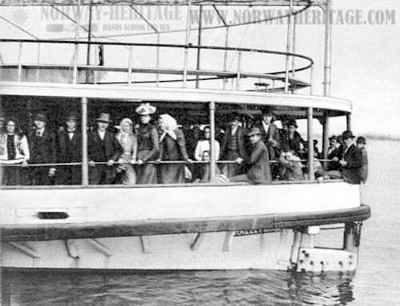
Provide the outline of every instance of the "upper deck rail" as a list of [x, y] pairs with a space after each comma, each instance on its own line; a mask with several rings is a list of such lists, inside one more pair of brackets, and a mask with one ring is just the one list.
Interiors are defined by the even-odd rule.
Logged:
[[[227, 89], [226, 81], [230, 79], [234, 80], [234, 89], [239, 90], [243, 87], [247, 90], [255, 90], [275, 92], [287, 89], [293, 91], [311, 86], [311, 82], [305, 82], [294, 77], [295, 73], [309, 71], [312, 79], [312, 69], [314, 62], [310, 57], [296, 53], [262, 49], [182, 44], [134, 43], [95, 41], [15, 39], [0, 39], [0, 46], [6, 44], [9, 49], [11, 44], [16, 44], [18, 51], [12, 53], [18, 55], [15, 60], [4, 60], [0, 65], [1, 81], [31, 81], [36, 82], [51, 79], [61, 83], [87, 83], [106, 84], [119, 83], [134, 84], [147, 83], [159, 85], [161, 83], [182, 83], [185, 88], [186, 83], [192, 81], [213, 81], [221, 79], [223, 89]], [[178, 56], [189, 50], [201, 50], [205, 52], [211, 52], [215, 62], [215, 56], [223, 56], [224, 66], [220, 69], [192, 69], [190, 64], [184, 63], [183, 67], [176, 68], [162, 67], [160, 63], [160, 48], [168, 53], [171, 49]], [[96, 64], [85, 64], [79, 63], [79, 50], [81, 46], [102, 48], [104, 54], [108, 51], [104, 48], [117, 48], [112, 50], [122, 57], [126, 56], [127, 63], [122, 65], [109, 65], [103, 61]], [[72, 63], [68, 64], [62, 63], [68, 55], [68, 48], [65, 48], [63, 59], [52, 63], [43, 63], [40, 57], [40, 51], [43, 45], [48, 49], [56, 46], [65, 45], [72, 48], [71, 52]], [[300, 66], [293, 66], [290, 71], [284, 70], [265, 71], [267, 67], [263, 68], [268, 62], [266, 56], [272, 56], [291, 57], [302, 62]], [[156, 49], [155, 67], [146, 67], [142, 64], [135, 64], [133, 57], [134, 53], [146, 52], [150, 53]], [[23, 59], [23, 51], [26, 44], [37, 45], [36, 64]], [[257, 66], [257, 71], [244, 70], [243, 66], [247, 67], [250, 62], [245, 62], [246, 56], [253, 59], [261, 54], [262, 58], [256, 58]], [[236, 62], [236, 70], [227, 70], [227, 58], [229, 54]], [[145, 79], [143, 75], [155, 75], [154, 79]], [[174, 75], [182, 75], [182, 79], [170, 78]], [[243, 79], [248, 79], [246, 86], [241, 86]], [[106, 73], [114, 73], [112, 78], [107, 78]], [[189, 79], [189, 74], [197, 77]]]

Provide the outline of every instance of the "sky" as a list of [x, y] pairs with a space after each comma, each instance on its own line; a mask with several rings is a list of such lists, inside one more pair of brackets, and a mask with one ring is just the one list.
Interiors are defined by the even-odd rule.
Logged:
[[[332, 53], [332, 96], [348, 99], [353, 102], [353, 129], [359, 134], [371, 134], [400, 136], [400, 73], [400, 2], [396, 0], [333, 0], [333, 7], [335, 14], [333, 30]], [[19, 8], [5, 9], [1, 8], [0, 15], [7, 18], [40, 38], [71, 37], [73, 26], [69, 20], [57, 21], [60, 17], [38, 8]], [[230, 43], [234, 46], [285, 50], [285, 25], [273, 24], [262, 24], [236, 28], [231, 31]], [[319, 24], [297, 25], [296, 46], [297, 52], [313, 57], [315, 64], [313, 88], [314, 94], [322, 95], [323, 49], [323, 26]], [[96, 35], [126, 33], [126, 31], [111, 27], [129, 22], [129, 16], [114, 11], [104, 12], [97, 11], [94, 19], [99, 26]], [[146, 15], [154, 23], [159, 22], [160, 27], [168, 25], [172, 28], [180, 28], [184, 22], [184, 14], [170, 9], [167, 14]], [[246, 59], [245, 65], [249, 70], [258, 68], [261, 64], [273, 69], [282, 67], [283, 59]], [[223, 45], [224, 30], [204, 31], [202, 44]], [[30, 38], [26, 34], [0, 19], [0, 32], [2, 37], [13, 37]], [[184, 43], [184, 33], [161, 35], [161, 42]], [[155, 36], [115, 37], [118, 41], [155, 42]], [[70, 61], [62, 52], [46, 51], [42, 50], [42, 57], [55, 58], [59, 61]], [[221, 63], [221, 56], [217, 57], [205, 54], [203, 58], [203, 68]], [[6, 60], [16, 56], [15, 49], [0, 45], [1, 56]], [[154, 60], [154, 55], [137, 52], [134, 61], [146, 63]], [[344, 128], [344, 117], [332, 122], [332, 132], [338, 132]], [[165, 52], [160, 59], [164, 63], [173, 64], [174, 57]], [[130, 31], [144, 31], [138, 27], [142, 22], [135, 20], [136, 29], [131, 27]], [[34, 52], [25, 52], [23, 56], [32, 59]], [[125, 56], [112, 56], [110, 60], [117, 61]], [[235, 66], [235, 56], [229, 59], [230, 66]], [[356, 16], [360, 16], [361, 24], [354, 24]], [[307, 80], [310, 75], [303, 73], [298, 76]], [[196, 35], [192, 32], [191, 41], [196, 44]], [[57, 30], [61, 23], [65, 29], [61, 32]], [[106, 54], [119, 54], [115, 50]]]

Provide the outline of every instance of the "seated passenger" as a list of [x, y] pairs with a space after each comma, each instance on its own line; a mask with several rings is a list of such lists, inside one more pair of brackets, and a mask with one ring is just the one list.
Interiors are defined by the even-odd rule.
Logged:
[[99, 117], [96, 119], [97, 129], [88, 135], [88, 146], [89, 170], [89, 184], [110, 184], [114, 183], [115, 175], [115, 171], [114, 164], [119, 158], [122, 153], [122, 148], [121, 146], [115, 137], [115, 135], [107, 130], [111, 122], [109, 113], [101, 113]]
[[[160, 115], [159, 123], [161, 131], [160, 142], [160, 157], [161, 161], [182, 161], [191, 162], [186, 150], [185, 139], [182, 131], [178, 128], [176, 120], [168, 114]], [[172, 163], [170, 164], [166, 163], [159, 166], [160, 183], [164, 184], [185, 183], [185, 163]]]
[[[210, 131], [210, 127], [206, 126], [203, 130], [203, 135], [202, 139], [198, 141], [195, 150], [194, 156], [197, 161], [202, 161], [203, 159], [203, 153], [207, 151], [208, 152], [212, 151], [211, 150], [210, 141], [211, 143], [210, 137], [211, 133]], [[220, 145], [218, 141], [214, 139], [216, 158], [216, 160], [219, 160], [220, 152]]]
[[361, 136], [356, 139], [356, 144], [358, 149], [361, 150], [362, 156], [362, 165], [360, 169], [360, 175], [361, 183], [366, 183], [368, 175], [368, 157], [366, 147], [366, 139], [363, 137]]
[[244, 138], [245, 131], [240, 125], [240, 115], [234, 112], [231, 116], [230, 124], [228, 128], [225, 132], [221, 147], [221, 159], [228, 161], [235, 161], [235, 163], [225, 164], [223, 165], [222, 170], [223, 174], [229, 178], [233, 176], [238, 175], [240, 171], [240, 165], [246, 157], [245, 143]]
[[358, 149], [354, 143], [354, 136], [351, 131], [345, 131], [342, 135], [343, 140], [344, 144], [344, 149], [342, 157], [339, 161], [340, 167], [340, 171], [328, 171], [327, 176], [330, 178], [339, 178], [343, 177], [345, 181], [346, 181], [352, 184], [360, 184], [361, 180], [360, 171], [362, 164], [362, 154], [360, 149]]
[[329, 145], [327, 153], [327, 157], [330, 161], [328, 162], [327, 171], [335, 170], [339, 170], [340, 166], [339, 161], [341, 157], [342, 153], [342, 148], [341, 144], [337, 141], [337, 137], [334, 135], [329, 138]]
[[136, 173], [134, 168], [132, 164], [136, 164], [137, 152], [137, 138], [133, 131], [133, 124], [132, 120], [128, 118], [125, 118], [121, 120], [119, 127], [120, 127], [120, 132], [115, 136], [122, 147], [123, 151], [118, 161], [119, 165], [117, 169], [117, 173], [119, 171], [122, 182], [122, 184], [127, 185], [132, 185], [136, 184]]
[[[78, 128], [78, 115], [74, 113], [71, 113], [66, 117], [65, 126], [58, 131], [57, 144], [57, 159], [59, 163], [81, 163], [82, 159], [82, 137], [81, 132]], [[58, 184], [67, 185], [77, 185], [81, 184], [81, 179], [82, 169], [80, 165], [70, 165], [66, 166], [59, 166], [56, 179]]]
[[235, 176], [230, 179], [231, 182], [247, 182], [257, 184], [267, 183], [271, 182], [271, 173], [269, 161], [269, 155], [268, 150], [262, 140], [261, 136], [261, 132], [259, 128], [253, 128], [248, 135], [252, 146], [252, 150], [250, 156], [245, 162], [248, 167], [247, 173], [242, 175]]
[[54, 134], [47, 127], [47, 118], [44, 114], [38, 113], [34, 118], [34, 130], [28, 135], [28, 139], [30, 151], [30, 164], [54, 164], [49, 166], [34, 166], [29, 169], [29, 183], [33, 185], [49, 185], [53, 184], [56, 171], [55, 164], [57, 160], [56, 157], [56, 139]]
[[10, 119], [5, 122], [5, 133], [0, 134], [0, 159], [1, 163], [5, 163], [7, 165], [3, 167], [2, 182], [3, 185], [21, 185], [23, 175], [21, 167], [18, 164], [22, 166], [26, 166], [28, 161], [30, 157], [28, 142], [26, 136], [19, 132], [18, 122], [14, 119]]
[[281, 154], [279, 159], [280, 171], [280, 176], [281, 180], [287, 180], [292, 181], [303, 180], [304, 178], [303, 172], [302, 168], [304, 167], [299, 157], [295, 155], [294, 151], [290, 150], [287, 149], [283, 150]]
[[138, 165], [137, 172], [137, 184], [157, 184], [157, 169], [155, 165], [146, 162], [155, 161], [159, 158], [159, 139], [157, 129], [155, 126], [150, 123], [151, 119], [151, 115], [155, 113], [156, 108], [148, 103], [143, 103], [135, 109], [140, 118], [140, 123], [137, 129], [137, 136], [138, 146], [137, 161]]

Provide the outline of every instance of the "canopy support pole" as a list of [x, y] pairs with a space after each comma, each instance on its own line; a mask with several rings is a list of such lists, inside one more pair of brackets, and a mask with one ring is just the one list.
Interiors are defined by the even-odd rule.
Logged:
[[[89, 14], [88, 29], [87, 42], [88, 40], [87, 48], [86, 65], [89, 66], [91, 61], [90, 62], [91, 50], [91, 46], [90, 41], [91, 43], [92, 21], [92, 13], [93, 9], [92, 0], [90, 0], [89, 7]], [[87, 70], [86, 73], [86, 83], [90, 83], [91, 82], [90, 77], [90, 70]]]
[[87, 186], [89, 185], [88, 174], [88, 145], [87, 128], [88, 124], [87, 120], [88, 116], [88, 100], [86, 97], [82, 97], [81, 100], [81, 122], [82, 144], [82, 163], [81, 167], [82, 173], [82, 184], [83, 186]]
[[314, 157], [313, 142], [313, 109], [314, 108], [310, 107], [307, 110], [307, 126], [308, 146], [308, 176], [309, 180], [314, 180], [314, 176], [313, 161]]
[[216, 156], [215, 139], [215, 135], [216, 131], [215, 126], [215, 101], [214, 103], [213, 101], [209, 103], [209, 108], [210, 128], [210, 147], [211, 151], [210, 166], [210, 182], [213, 183], [215, 182], [216, 164]]
[[[199, 71], [200, 69], [200, 65], [201, 61], [200, 60], [201, 52], [200, 45], [201, 47], [202, 37], [202, 17], [203, 7], [201, 4], [199, 7], [199, 15], [198, 34], [198, 39], [197, 43], [198, 47], [197, 51], [197, 55], [196, 70]], [[199, 74], [197, 74], [196, 79], [196, 88], [199, 88], [199, 82], [200, 82], [199, 78]]]
[[325, 0], [325, 5], [321, 7], [325, 15], [325, 23], [324, 46], [324, 71], [323, 90], [324, 96], [330, 96], [331, 92], [331, 64], [332, 42], [332, 27], [331, 12], [332, 8], [331, 4], [331, 0]]
[[[73, 73], [72, 84], [76, 84], [78, 80], [78, 66], [79, 48], [79, 44], [77, 43], [75, 45], [73, 59]], [[77, 20], [75, 28], [75, 39], [76, 43], [79, 39], [80, 33], [79, 35], [81, 24], [81, 13], [80, 9], [81, 5], [81, 0], [77, 0], [77, 12], [78, 12], [77, 16]]]
[[[286, 52], [290, 54], [292, 47], [291, 45], [292, 41], [292, 37], [293, 33], [292, 32], [293, 28], [292, 26], [293, 16], [292, 14], [293, 0], [290, 0], [289, 9], [289, 14], [287, 18], [288, 25], [287, 26], [286, 48]], [[284, 92], [288, 94], [289, 88], [289, 76], [290, 56], [286, 54], [285, 59], [285, 77]]]
[[323, 159], [325, 160], [324, 164], [324, 168], [327, 169], [328, 163], [326, 160], [328, 159], [328, 155], [329, 139], [329, 113], [326, 111], [324, 115], [323, 124], [323, 134], [322, 138], [323, 146], [322, 144], [323, 155]]
[[351, 122], [352, 120], [351, 113], [347, 113], [346, 116], [346, 128], [347, 130], [351, 130], [352, 128], [352, 122]]
[[[225, 43], [224, 45], [226, 49], [229, 45], [229, 24], [228, 24], [223, 16], [216, 6], [217, 5], [213, 5], [214, 10], [215, 10], [217, 15], [223, 24], [225, 28]], [[227, 64], [228, 56], [228, 52], [225, 48], [224, 53], [223, 71], [226, 72], [227, 70]], [[222, 83], [223, 81], [223, 90], [225, 90], [228, 82], [228, 80], [227, 78], [223, 78]]]
[[186, 25], [185, 40], [184, 59], [183, 79], [183, 88], [187, 88], [187, 78], [188, 62], [189, 50], [188, 45], [190, 40], [191, 24], [191, 10], [192, 2], [193, 1], [189, 0], [188, 3], [186, 19]]

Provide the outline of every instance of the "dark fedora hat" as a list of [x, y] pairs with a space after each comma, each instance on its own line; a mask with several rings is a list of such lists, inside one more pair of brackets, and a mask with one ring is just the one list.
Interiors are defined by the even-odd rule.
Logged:
[[257, 135], [261, 135], [261, 130], [257, 127], [253, 127], [247, 135], [247, 136], [251, 137], [249, 136]]
[[37, 113], [34, 117], [34, 121], [38, 121], [47, 122], [47, 118], [45, 114], [41, 113]]
[[237, 112], [231, 112], [229, 115], [229, 119], [231, 122], [235, 120], [236, 120], [240, 121], [241, 119], [241, 117], [239, 113]]
[[287, 126], [288, 125], [289, 126], [293, 126], [297, 128], [297, 126], [298, 128], [297, 123], [295, 119], [292, 119], [288, 120]]
[[110, 118], [110, 114], [108, 113], [101, 113], [97, 119], [96, 120], [97, 122], [101, 122], [110, 123], [112, 122]]
[[337, 140], [337, 137], [334, 135], [333, 135], [327, 139], [331, 140]]
[[70, 120], [77, 121], [79, 120], [79, 115], [77, 113], [73, 112], [72, 112], [68, 114], [65, 119], [67, 121], [72, 121]]
[[343, 132], [342, 135], [343, 140], [345, 140], [351, 138], [355, 138], [355, 137], [351, 131], [349, 130], [347, 130]]

